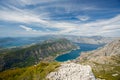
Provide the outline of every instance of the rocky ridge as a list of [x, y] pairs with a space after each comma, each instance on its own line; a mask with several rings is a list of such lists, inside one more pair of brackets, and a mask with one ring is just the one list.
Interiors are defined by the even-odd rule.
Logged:
[[116, 39], [118, 40], [115, 40], [103, 47], [93, 51], [81, 53], [81, 56], [75, 60], [73, 61], [76, 62], [83, 64], [89, 65], [91, 66], [96, 77], [99, 78], [107, 80], [120, 80], [120, 39]]
[[[113, 57], [116, 57], [116, 59], [120, 58], [120, 40], [118, 40], [120, 39], [116, 40], [108, 44], [103, 47], [96, 50], [92, 51], [86, 53], [86, 52], [81, 53], [81, 56], [79, 58], [81, 62], [85, 60], [93, 61], [103, 64], [112, 64], [113, 63], [114, 65], [115, 58]], [[116, 60], [119, 61], [120, 61], [120, 60]]]

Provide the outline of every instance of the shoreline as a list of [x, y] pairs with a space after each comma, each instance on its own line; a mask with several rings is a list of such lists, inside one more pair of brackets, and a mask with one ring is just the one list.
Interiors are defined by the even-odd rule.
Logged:
[[[59, 56], [61, 56], [65, 54], [68, 54], [73, 51], [80, 49], [80, 46], [76, 46], [78, 47], [69, 51], [64, 52], [61, 54], [57, 54], [57, 55], [54, 59], [54, 61], [61, 62], [59, 61], [58, 61], [55, 59]], [[64, 62], [65, 62], [65, 61], [64, 60]]]

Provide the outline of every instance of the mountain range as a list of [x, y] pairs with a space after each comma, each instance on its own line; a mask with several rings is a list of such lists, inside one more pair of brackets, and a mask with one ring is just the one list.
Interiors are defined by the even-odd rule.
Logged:
[[[81, 54], [77, 59], [66, 62], [57, 62], [52, 60], [58, 55], [62, 54], [66, 51], [69, 51], [73, 49], [76, 49], [76, 45], [75, 45], [70, 41], [66, 39], [62, 38], [63, 39], [49, 40], [48, 40], [40, 44], [36, 44], [16, 49], [14, 50], [16, 51], [10, 49], [10, 52], [9, 50], [5, 53], [4, 51], [1, 55], [0, 53], [0, 63], [2, 72], [0, 72], [0, 80], [67, 80], [65, 79], [72, 80], [120, 80], [120, 39], [117, 39], [108, 43], [103, 47], [97, 49], [93, 51], [83, 52]], [[10, 65], [9, 67], [4, 64]], [[10, 61], [16, 61], [14, 62], [10, 63], [12, 62]], [[23, 65], [24, 63], [24, 66], [20, 66]], [[31, 62], [30, 63], [30, 64], [27, 63]], [[6, 67], [5, 68], [5, 69], [2, 68]], [[39, 52], [42, 51], [41, 53]], [[32, 59], [30, 58], [33, 57]], [[42, 58], [41, 56], [42, 54]], [[49, 57], [50, 55], [50, 59]]]
[[63, 53], [74, 49], [77, 48], [76, 45], [73, 44], [73, 43], [66, 39], [62, 38], [62, 39], [51, 40], [47, 40], [41, 43], [31, 45], [23, 47], [16, 48], [6, 49], [0, 53], [0, 71], [1, 71], [12, 68], [20, 67], [24, 67], [33, 65], [39, 63], [41, 61], [53, 61], [55, 57], [61, 54], [63, 54]]
[[46, 40], [52, 39], [52, 40], [60, 38], [65, 38], [71, 41], [72, 42], [79, 43], [94, 44], [105, 44], [109, 43], [115, 39], [117, 39], [117, 37], [109, 37], [95, 36], [89, 36], [91, 37], [87, 36], [80, 36], [66, 35], [47, 35], [45, 36], [31, 37], [6, 37], [0, 38], [0, 49], [7, 48], [23, 46], [32, 44], [37, 43], [41, 43]]

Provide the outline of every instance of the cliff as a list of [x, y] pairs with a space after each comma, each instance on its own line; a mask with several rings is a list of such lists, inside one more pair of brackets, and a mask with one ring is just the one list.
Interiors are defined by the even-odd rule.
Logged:
[[76, 46], [74, 45], [69, 41], [65, 39], [58, 39], [54, 40], [48, 40], [40, 44], [36, 44], [28, 46], [15, 49], [11, 49], [4, 51], [6, 52], [0, 53], [0, 71], [12, 68], [20, 67], [24, 67], [33, 65], [45, 60], [50, 61], [54, 60], [54, 56], [55, 57], [60, 54], [62, 54], [62, 53], [76, 48]]

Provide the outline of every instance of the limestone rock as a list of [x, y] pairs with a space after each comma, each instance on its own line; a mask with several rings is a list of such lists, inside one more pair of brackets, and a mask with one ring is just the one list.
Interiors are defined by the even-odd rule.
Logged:
[[57, 71], [53, 72], [51, 72], [51, 73], [47, 75], [47, 79], [50, 80], [96, 80], [94, 75], [93, 75], [91, 67], [88, 65], [82, 65], [74, 63], [63, 63], [58, 69]]

